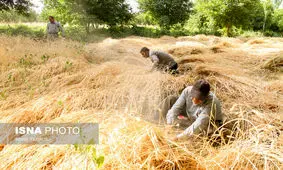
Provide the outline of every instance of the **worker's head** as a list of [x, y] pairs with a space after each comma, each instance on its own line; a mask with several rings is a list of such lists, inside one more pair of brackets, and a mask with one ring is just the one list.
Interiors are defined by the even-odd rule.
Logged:
[[147, 47], [143, 47], [140, 52], [144, 58], [148, 58], [149, 56], [149, 51], [150, 51]]
[[210, 84], [205, 80], [201, 79], [201, 80], [196, 81], [191, 91], [192, 96], [192, 100], [195, 105], [197, 105], [201, 104], [205, 101], [209, 94], [210, 90]]
[[53, 16], [49, 16], [49, 21], [52, 23], [54, 23], [55, 19]]

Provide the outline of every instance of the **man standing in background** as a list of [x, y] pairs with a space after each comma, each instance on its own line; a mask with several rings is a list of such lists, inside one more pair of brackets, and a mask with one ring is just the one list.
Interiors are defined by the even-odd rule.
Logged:
[[64, 36], [64, 30], [60, 23], [55, 21], [55, 18], [53, 16], [49, 16], [49, 21], [51, 21], [47, 24], [47, 28], [46, 33], [47, 31], [47, 37], [50, 38], [57, 38], [59, 37], [59, 33], [61, 30], [61, 35]]

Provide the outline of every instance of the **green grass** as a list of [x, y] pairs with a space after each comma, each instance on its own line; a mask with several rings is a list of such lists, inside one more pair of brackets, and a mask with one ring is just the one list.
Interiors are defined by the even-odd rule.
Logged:
[[[178, 29], [172, 28], [169, 30], [162, 29], [158, 27], [150, 26], [134, 26], [116, 27], [108, 28], [106, 27], [102, 28], [92, 29], [88, 35], [83, 27], [79, 26], [73, 26], [71, 27], [65, 27], [66, 37], [74, 40], [88, 42], [94, 41], [98, 41], [107, 37], [117, 38], [121, 38], [134, 35], [135, 36], [149, 37], [154, 38], [158, 38], [165, 35], [173, 36], [177, 37], [178, 36], [184, 36], [189, 34], [183, 29]], [[45, 26], [41, 24], [40, 25], [36, 24], [32, 25], [32, 24], [28, 25], [24, 24], [0, 24], [0, 33], [12, 36], [18, 36], [18, 35], [35, 38], [43, 38], [45, 35]]]
[[[176, 37], [183, 36], [190, 36], [198, 33], [194, 32], [187, 27], [183, 27], [179, 25], [173, 27], [168, 30], [155, 26], [144, 26], [130, 25], [128, 26], [107, 28], [109, 27], [92, 28], [88, 34], [83, 26], [65, 26], [65, 32], [66, 38], [71, 39], [76, 41], [87, 42], [95, 42], [103, 40], [108, 37], [117, 38], [122, 38], [130, 36], [137, 36], [154, 38], [158, 38], [165, 35]], [[5, 34], [11, 36], [22, 36], [41, 39], [45, 38], [45, 23], [18, 24], [17, 23], [11, 24], [0, 24], [0, 34]], [[267, 31], [263, 33], [261, 32], [236, 30], [235, 36], [246, 37], [251, 37], [274, 36], [282, 36], [281, 34]], [[215, 34], [216, 36], [220, 36], [219, 34]]]
[[20, 36], [18, 35], [25, 36], [35, 38], [43, 38], [45, 34], [45, 28], [41, 26], [34, 26], [20, 25], [22, 24], [18, 25], [12, 24], [14, 25], [4, 24], [6, 25], [1, 24], [0, 27], [0, 34], [5, 34], [11, 36]]

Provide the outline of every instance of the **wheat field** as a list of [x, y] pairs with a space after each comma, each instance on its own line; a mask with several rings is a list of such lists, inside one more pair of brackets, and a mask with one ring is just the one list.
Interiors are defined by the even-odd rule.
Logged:
[[[122, 39], [113, 39], [109, 38], [96, 43], [84, 44], [68, 40], [59, 39], [54, 42], [40, 41], [22, 37], [11, 37], [0, 35], [0, 123], [54, 123], [81, 122], [85, 123], [98, 122], [100, 126], [100, 144], [96, 146], [97, 154], [106, 157], [101, 169], [283, 169], [283, 75], [282, 71], [283, 39], [277, 38], [224, 38], [200, 35], [191, 37], [164, 37], [157, 39], [130, 37]], [[184, 88], [200, 78], [205, 78], [211, 83], [213, 91], [221, 101], [226, 119], [222, 128], [210, 138], [198, 136], [191, 139], [175, 142], [170, 140], [180, 131], [174, 128], [168, 129], [163, 125], [153, 124], [150, 120], [155, 109], [166, 96], [179, 94]], [[0, 169], [96, 169], [97, 167], [90, 154], [78, 151], [73, 145], [1, 145], [0, 150]], [[142, 58], [139, 52], [143, 46], [167, 52], [173, 55], [180, 64], [180, 75], [175, 76], [156, 72], [150, 72], [151, 62]], [[266, 69], [265, 63], [269, 60], [276, 61], [276, 69]], [[0, 135], [5, 135], [5, 129], [1, 129]], [[273, 56], [280, 59], [272, 60]]]

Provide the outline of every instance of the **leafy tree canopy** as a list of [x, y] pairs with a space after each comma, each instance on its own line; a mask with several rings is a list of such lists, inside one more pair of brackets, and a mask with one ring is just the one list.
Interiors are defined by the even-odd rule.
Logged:
[[42, 16], [46, 17], [49, 15], [53, 15], [57, 18], [63, 23], [78, 24], [85, 24], [87, 25], [91, 23], [98, 23], [102, 22], [110, 26], [113, 26], [126, 23], [132, 18], [131, 10], [128, 4], [125, 3], [125, 0], [45, 0], [44, 3], [45, 5]]
[[138, 0], [140, 7], [140, 9], [144, 12], [149, 12], [154, 18], [161, 27], [169, 27], [179, 23], [183, 24], [189, 17], [190, 13], [192, 9], [192, 2], [189, 0]]
[[14, 10], [22, 14], [24, 14], [28, 15], [30, 11], [30, 7], [32, 6], [31, 2], [28, 0], [1, 0], [0, 3], [0, 11], [5, 11]]
[[225, 28], [226, 28], [226, 32], [227, 36], [231, 36], [231, 30], [232, 26], [241, 27], [250, 27], [252, 22], [255, 17], [257, 9], [261, 4], [260, 0], [198, 0], [196, 8], [199, 13], [202, 13], [209, 18], [215, 21], [220, 27]]

